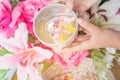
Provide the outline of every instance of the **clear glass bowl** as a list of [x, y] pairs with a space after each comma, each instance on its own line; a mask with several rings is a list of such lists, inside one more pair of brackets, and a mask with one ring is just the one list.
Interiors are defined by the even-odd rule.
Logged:
[[39, 13], [35, 16], [33, 24], [34, 28], [33, 27], [34, 31], [35, 35], [36, 35], [39, 40], [39, 41], [48, 46], [54, 48], [61, 48], [69, 44], [73, 41], [76, 36], [78, 32], [78, 25], [77, 18], [76, 14], [72, 11], [73, 12], [67, 12], [67, 9], [65, 5], [61, 4], [50, 4], [48, 5], [38, 12]]

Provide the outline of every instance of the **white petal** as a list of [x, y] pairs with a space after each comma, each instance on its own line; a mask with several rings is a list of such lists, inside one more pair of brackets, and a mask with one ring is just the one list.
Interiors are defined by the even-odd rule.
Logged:
[[6, 69], [13, 68], [17, 67], [16, 62], [18, 61], [15, 61], [14, 56], [10, 55], [11, 54], [7, 54], [3, 56], [0, 56], [0, 69]]
[[109, 18], [107, 23], [110, 24], [119, 24], [120, 26], [120, 15], [113, 15], [113, 16]]
[[33, 68], [29, 68], [29, 71], [28, 71], [30, 79], [28, 80], [43, 80], [41, 76], [39, 75], [38, 70]]
[[110, 53], [115, 54], [116, 53], [116, 49], [114, 48], [106, 48], [106, 50]]
[[19, 50], [20, 49], [15, 46], [17, 45], [15, 40], [13, 38], [7, 39], [5, 39], [1, 34], [0, 37], [0, 45], [6, 49], [11, 52], [15, 52]]
[[107, 68], [111, 68], [112, 65], [113, 67], [113, 63], [112, 62], [115, 57], [115, 56], [112, 55], [108, 53], [107, 52], [104, 58], [107, 64]]
[[1, 35], [0, 36], [0, 45], [6, 49], [11, 52], [15, 52], [21, 49], [25, 49], [27, 46], [28, 33], [26, 27], [24, 23], [20, 23], [22, 24], [19, 24], [19, 26], [17, 30], [15, 31], [15, 35], [14, 36], [16, 37], [7, 39], [5, 38]]
[[27, 69], [23, 67], [19, 67], [17, 70], [17, 77], [18, 79], [16, 80], [27, 80]]
[[37, 62], [40, 62], [46, 59], [50, 59], [53, 55], [54, 54], [50, 51], [46, 49], [42, 49], [41, 47], [35, 47], [34, 49], [36, 52], [37, 53], [36, 58]]
[[108, 11], [104, 14], [109, 17], [116, 14], [117, 11], [120, 7], [120, 0], [111, 0], [106, 2], [100, 6], [100, 9], [106, 9]]
[[120, 25], [112, 24], [105, 26], [102, 27], [106, 28], [110, 28], [115, 30], [120, 31]]
[[7, 73], [5, 77], [5, 79], [12, 80], [12, 78], [16, 70], [15, 68], [11, 69], [7, 72]]
[[28, 36], [28, 32], [26, 26], [26, 24], [24, 23], [20, 23], [19, 25], [18, 23], [18, 28], [15, 32], [15, 37], [14, 37], [18, 45], [18, 47], [25, 48], [27, 48], [27, 44]]

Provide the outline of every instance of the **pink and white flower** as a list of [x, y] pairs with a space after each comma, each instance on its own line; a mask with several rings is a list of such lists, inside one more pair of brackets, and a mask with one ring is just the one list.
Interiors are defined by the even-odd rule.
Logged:
[[[0, 45], [2, 46], [10, 52], [10, 53], [3, 55], [5, 56], [0, 56], [0, 69], [16, 68], [17, 68], [17, 74], [18, 80], [28, 80], [26, 79], [33, 80], [42, 80], [42, 79], [38, 72], [37, 68], [37, 64], [40, 62], [44, 61], [46, 59], [50, 59], [52, 57], [53, 53], [48, 50], [42, 49], [44, 48], [39, 47], [35, 46], [37, 47], [31, 47], [27, 45], [28, 36], [28, 32], [26, 28], [26, 25], [24, 23], [20, 23], [18, 28], [15, 32], [15, 33], [14, 37], [7, 39], [0, 35]], [[29, 78], [28, 76], [29, 74]], [[14, 54], [11, 54], [12, 53]]]

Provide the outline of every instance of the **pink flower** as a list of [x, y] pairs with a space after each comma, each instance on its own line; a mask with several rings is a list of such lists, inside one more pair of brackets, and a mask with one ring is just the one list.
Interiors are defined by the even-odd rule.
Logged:
[[18, 28], [15, 32], [14, 38], [5, 39], [3, 36], [0, 36], [0, 46], [1, 44], [4, 48], [13, 53], [14, 54], [10, 54], [10, 53], [0, 57], [0, 69], [16, 68], [17, 68], [17, 74], [18, 80], [27, 80], [28, 78], [28, 74], [29, 76], [29, 80], [42, 80], [41, 76], [39, 76], [38, 72], [36, 67], [37, 67], [38, 62], [41, 62], [45, 60], [46, 59], [50, 59], [52, 57], [53, 53], [48, 50], [43, 49], [40, 47], [31, 47], [27, 45], [28, 33], [24, 23], [20, 23]]
[[27, 28], [30, 34], [32, 34], [34, 37], [33, 28], [33, 20], [35, 12], [39, 11], [40, 9], [41, 11], [41, 7], [42, 8], [49, 3], [50, 0], [28, 0], [24, 1], [20, 1], [14, 9], [12, 13], [12, 23], [9, 25], [12, 27], [16, 27], [17, 28], [16, 24], [20, 23], [21, 22], [25, 22], [27, 24]]
[[58, 64], [62, 67], [66, 69], [68, 69], [72, 67], [73, 66], [78, 66], [76, 65], [80, 64], [81, 61], [89, 55], [89, 51], [82, 51], [76, 52], [69, 54], [65, 54], [65, 53], [62, 55], [60, 55], [54, 52], [55, 51], [50, 48], [42, 44], [40, 46], [45, 49], [47, 49], [54, 53], [54, 54], [51, 60], [57, 64]]
[[5, 0], [2, 2], [0, 2], [0, 34], [1, 34], [5, 37], [9, 37], [11, 33], [9, 33], [10, 29], [9, 25], [11, 21], [11, 6], [9, 0]]
[[63, 56], [66, 58], [64, 60], [62, 55], [62, 57], [56, 54], [54, 56], [54, 61], [56, 61], [56, 63], [57, 63], [63, 67], [63, 68], [67, 69], [72, 67], [73, 66], [77, 66], [85, 57], [89, 55], [89, 52], [87, 51], [82, 51], [78, 52], [75, 52], [70, 55]]

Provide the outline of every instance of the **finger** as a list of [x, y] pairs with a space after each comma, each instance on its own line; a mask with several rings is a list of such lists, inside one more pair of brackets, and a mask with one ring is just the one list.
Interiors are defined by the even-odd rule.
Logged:
[[83, 0], [81, 1], [81, 5], [82, 5], [84, 10], [88, 10], [91, 6], [97, 2], [99, 0]]
[[83, 30], [83, 27], [79, 27], [78, 30], [81, 31]]
[[91, 38], [91, 35], [81, 35], [77, 36], [78, 37], [74, 40], [81, 42], [88, 40]]
[[65, 4], [66, 2], [66, 0], [53, 0], [50, 2], [54, 4], [57, 3], [61, 3]]
[[64, 48], [59, 51], [61, 53], [66, 53], [67, 54], [80, 51], [82, 50], [86, 50], [93, 49], [90, 42], [92, 41], [87, 40], [89, 41], [85, 41], [81, 43], [80, 43], [77, 45], [70, 47]]
[[[85, 13], [84, 9], [83, 11], [79, 10], [81, 11], [78, 11], [78, 17], [83, 18], [84, 18]], [[81, 9], [81, 8], [80, 7], [80, 9]]]
[[71, 12], [73, 8], [73, 6], [74, 0], [66, 0], [67, 2], [66, 1], [66, 5], [68, 9], [67, 13], [68, 12]]
[[81, 35], [77, 37], [75, 42], [72, 43], [65, 47], [63, 48], [70, 48], [80, 45], [81, 42], [89, 40], [91, 36], [87, 35]]
[[92, 24], [86, 20], [81, 18], [79, 18], [78, 21], [79, 25], [81, 25], [81, 27], [85, 28], [87, 30], [91, 33], [93, 34], [97, 32], [99, 29], [98, 27]]

